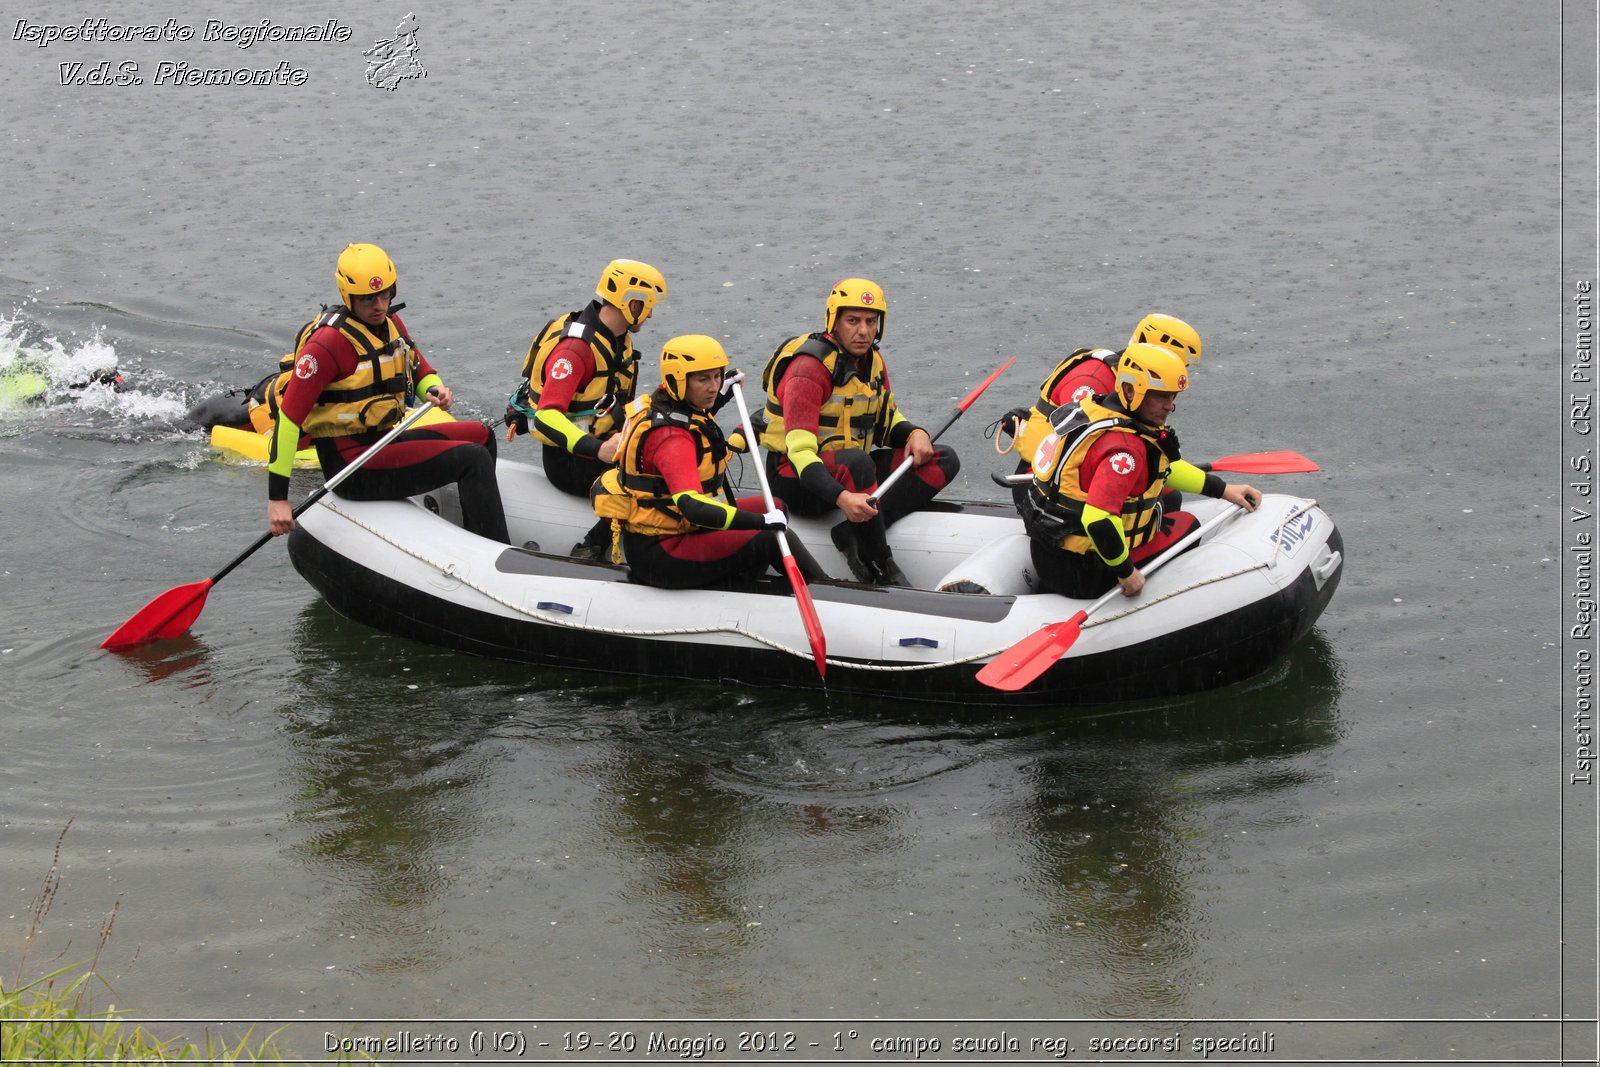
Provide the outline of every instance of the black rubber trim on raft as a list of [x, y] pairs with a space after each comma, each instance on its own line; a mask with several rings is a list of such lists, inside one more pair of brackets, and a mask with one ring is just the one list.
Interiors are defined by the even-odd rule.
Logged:
[[[834, 695], [913, 700], [924, 703], [1082, 706], [1184, 695], [1247, 679], [1273, 664], [1310, 630], [1336, 590], [1343, 567], [1319, 589], [1308, 567], [1292, 585], [1250, 605], [1126, 649], [1063, 660], [1022, 691], [1004, 694], [976, 682], [979, 662], [909, 671], [875, 671], [832, 659], [825, 688]], [[701, 682], [817, 690], [822, 687], [810, 657], [772, 650], [658, 639], [645, 640], [475, 612], [347, 560], [298, 527], [289, 536], [288, 552], [295, 568], [341, 615], [373, 628], [428, 644], [501, 660], [658, 678], [683, 678]], [[1335, 528], [1328, 539], [1329, 548], [1342, 554], [1342, 538]]]

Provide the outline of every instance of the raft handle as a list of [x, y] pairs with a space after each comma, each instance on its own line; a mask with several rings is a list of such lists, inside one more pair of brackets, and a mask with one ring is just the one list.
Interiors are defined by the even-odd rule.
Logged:
[[1338, 569], [1342, 561], [1341, 552], [1330, 550], [1324, 545], [1325, 556], [1317, 560], [1310, 568], [1319, 590]]

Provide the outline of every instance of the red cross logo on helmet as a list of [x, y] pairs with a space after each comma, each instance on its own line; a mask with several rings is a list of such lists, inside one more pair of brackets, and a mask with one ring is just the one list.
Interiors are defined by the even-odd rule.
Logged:
[[873, 304], [875, 299], [873, 293], [864, 291], [860, 295], [859, 299], [862, 305], [869, 307]]
[[374, 276], [369, 279], [368, 285], [370, 289], [375, 292], [384, 288], [383, 279], [378, 276]]
[[1186, 389], [1188, 383], [1186, 374], [1180, 374], [1177, 380], [1177, 389], [1181, 391]]
[[1136, 467], [1136, 462], [1133, 456], [1127, 452], [1119, 452], [1111, 457], [1109, 462], [1112, 469], [1117, 475], [1126, 475], [1133, 472]]

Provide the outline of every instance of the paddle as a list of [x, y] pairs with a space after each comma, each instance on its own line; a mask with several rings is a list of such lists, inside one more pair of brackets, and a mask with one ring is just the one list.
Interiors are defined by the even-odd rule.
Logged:
[[[930, 435], [930, 441], [936, 441], [970, 406], [987, 388], [990, 384], [1014, 362], [1017, 357], [1013, 356], [993, 372], [969, 393], [951, 412], [944, 423]], [[913, 464], [913, 458], [908, 454], [890, 475], [880, 483], [868, 502], [875, 506], [887, 491]]]
[[[1213, 461], [1193, 464], [1203, 471], [1220, 471], [1259, 474], [1278, 474], [1315, 472], [1320, 470], [1320, 466], [1305, 456], [1291, 451], [1278, 451], [1227, 456]], [[1007, 475], [994, 472], [990, 477], [999, 485], [1010, 487], [1031, 481], [1033, 476], [1030, 472], [1024, 471]]]
[[1275, 474], [1317, 472], [1321, 467], [1309, 458], [1293, 451], [1278, 451], [1227, 456], [1205, 463], [1196, 464], [1200, 469], [1253, 474]]
[[[979, 683], [1003, 691], [1015, 691], [1025, 687], [1041, 675], [1073, 646], [1080, 635], [1082, 625], [1089, 616], [1122, 593], [1119, 586], [1114, 586], [1106, 594], [1065, 621], [1048, 625], [1018, 642], [991, 660], [976, 676]], [[1197, 527], [1156, 557], [1139, 565], [1141, 572], [1147, 576], [1192, 544], [1208, 530], [1235, 516], [1240, 510], [1237, 505], [1230, 505], [1223, 511]]]
[[[187, 630], [202, 610], [210, 588], [271, 540], [271, 532], [262, 535], [243, 552], [210, 578], [169, 589], [152, 600], [101, 643], [100, 647], [114, 650], [130, 648], [155, 640], [178, 636]], [[436, 405], [429, 400], [411, 412], [397, 425], [294, 509], [293, 515], [298, 517]]]
[[[785, 531], [780, 530], [777, 535], [785, 570], [791, 583], [812, 650], [819, 677], [825, 679], [826, 663], [826, 651], [825, 636], [808, 588], [790, 548]], [[753, 462], [768, 512], [777, 509], [771, 492], [748, 408], [739, 383], [734, 382], [732, 389], [748, 444], [753, 454]]]

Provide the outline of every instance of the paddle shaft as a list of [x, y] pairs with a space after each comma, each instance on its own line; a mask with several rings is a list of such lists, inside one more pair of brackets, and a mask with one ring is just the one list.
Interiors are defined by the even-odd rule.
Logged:
[[[962, 400], [950, 413], [942, 425], [930, 435], [930, 442], [935, 441], [954, 424], [999, 375], [1005, 371], [1018, 357], [1013, 356], [991, 373]], [[872, 495], [867, 499], [874, 507], [893, 484], [911, 468], [914, 461], [908, 454], [890, 475], [880, 483]]]
[[[429, 400], [411, 412], [398, 424], [310, 495], [291, 512], [296, 519], [362, 466], [365, 462], [390, 443], [401, 433], [408, 429], [428, 411], [435, 406], [434, 401]], [[262, 535], [243, 552], [210, 578], [212, 585], [219, 581], [271, 540], [274, 535], [270, 532]]]
[[[807, 586], [792, 553], [785, 531], [779, 530], [776, 536], [784, 559], [785, 569], [791, 581], [819, 674], [825, 678], [826, 662], [825, 637]], [[739, 382], [733, 382], [732, 391], [740, 416], [742, 427], [753, 458], [753, 464], [768, 512], [777, 510], [764, 466], [764, 457], [760, 453], [750, 414]]]
[[[185, 631], [198, 615], [211, 588], [273, 538], [270, 531], [262, 536], [210, 578], [170, 589], [158, 596], [127, 620], [101, 644], [102, 648], [119, 649], [133, 647], [161, 637], [173, 637]], [[292, 514], [297, 517], [319, 500], [435, 405], [431, 399], [411, 413], [383, 437], [307, 498]]]
[[[1238, 505], [1229, 504], [1223, 511], [1202, 523], [1179, 540], [1156, 556], [1135, 566], [1146, 578], [1209, 531], [1241, 511]], [[1080, 624], [1103, 606], [1122, 594], [1121, 585], [1116, 585], [1081, 613]]]
[[[309, 495], [293, 513], [296, 518], [336, 486], [358, 470], [382, 448], [408, 429], [434, 406], [434, 401], [430, 400], [401, 420], [394, 428], [385, 434], [340, 472], [327, 480], [316, 492]], [[270, 531], [256, 538], [248, 548], [239, 553], [223, 568], [204, 582], [206, 590], [215, 585], [272, 539]]]
[[[1203, 536], [1206, 532], [1238, 514], [1241, 510], [1238, 505], [1228, 504], [1221, 512], [1197, 526], [1182, 538], [1156, 556], [1135, 566], [1147, 578], [1167, 562], [1176, 557], [1184, 550]], [[1095, 601], [1091, 606], [1080, 613], [1083, 617], [1080, 623], [1109, 602], [1122, 594], [1121, 585], [1115, 585], [1112, 589]]]
[[[750, 414], [740, 384], [736, 382], [732, 387], [733, 396], [737, 406], [748, 445], [753, 450], [757, 447]], [[776, 510], [776, 506], [761, 456], [753, 451], [753, 463], [766, 507], [769, 512]], [[779, 531], [778, 540], [784, 556], [788, 557], [792, 554], [788, 544], [785, 531]]]
[[[1243, 511], [1238, 504], [1228, 503], [1218, 514], [1203, 522], [1157, 556], [1136, 566], [1147, 577], [1209, 531]], [[1096, 609], [1114, 594], [1120, 594], [1120, 587], [1114, 589], [1094, 605]]]

